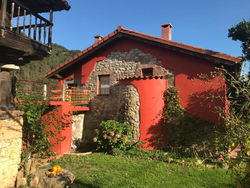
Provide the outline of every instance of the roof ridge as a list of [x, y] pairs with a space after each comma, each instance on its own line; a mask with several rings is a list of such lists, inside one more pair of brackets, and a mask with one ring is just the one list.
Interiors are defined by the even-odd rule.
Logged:
[[123, 29], [126, 33], [126, 31], [138, 34], [145, 36], [147, 36], [152, 38], [157, 39], [168, 42], [169, 43], [176, 44], [189, 47], [198, 49], [203, 50], [210, 52], [216, 53], [232, 57], [233, 58], [237, 58], [241, 59], [240, 57], [236, 57], [230, 54], [228, 54], [216, 51], [209, 49], [199, 47], [183, 43], [171, 40], [164, 39], [160, 37], [158, 37], [151, 35], [139, 32], [124, 28], [122, 28], [121, 32]]
[[44, 77], [47, 77], [54, 73], [64, 66], [69, 64], [76, 60], [80, 57], [98, 46], [108, 40], [112, 37], [119, 33], [129, 34], [134, 36], [143, 38], [149, 40], [167, 45], [178, 48], [181, 48], [185, 50], [194, 52], [214, 57], [214, 58], [218, 58], [220, 59], [238, 63], [241, 62], [242, 58], [215, 51], [190, 45], [170, 40], [168, 40], [158, 37], [143, 33], [127, 29], [119, 25], [116, 30], [115, 30], [106, 36], [101, 40], [93, 44], [87, 48], [80, 52], [78, 54], [59, 65], [59, 66], [44, 74]]

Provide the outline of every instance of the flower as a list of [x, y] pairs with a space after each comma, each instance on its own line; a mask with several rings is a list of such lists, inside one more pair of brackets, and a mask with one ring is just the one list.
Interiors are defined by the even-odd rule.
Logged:
[[93, 140], [93, 142], [97, 142], [97, 137], [94, 137]]
[[124, 137], [124, 141], [126, 144], [128, 140], [128, 136], [126, 134]]
[[235, 145], [235, 143], [232, 143], [232, 147], [236, 146]]
[[107, 134], [104, 134], [103, 137], [105, 139], [107, 139]]
[[111, 131], [110, 134], [110, 136], [114, 136], [115, 135], [114, 131]]
[[118, 134], [114, 135], [117, 137], [115, 138], [120, 138], [120, 135]]
[[247, 151], [247, 156], [250, 156], [250, 151]]
[[116, 143], [117, 143], [117, 138], [114, 138], [113, 142]]

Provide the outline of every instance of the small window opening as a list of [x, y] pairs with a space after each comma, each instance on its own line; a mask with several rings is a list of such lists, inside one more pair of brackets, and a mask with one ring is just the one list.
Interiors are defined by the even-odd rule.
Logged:
[[110, 94], [110, 75], [99, 75], [98, 77], [99, 85], [98, 94], [101, 95], [106, 95]]
[[142, 75], [145, 76], [153, 76], [153, 68], [143, 68], [142, 71]]

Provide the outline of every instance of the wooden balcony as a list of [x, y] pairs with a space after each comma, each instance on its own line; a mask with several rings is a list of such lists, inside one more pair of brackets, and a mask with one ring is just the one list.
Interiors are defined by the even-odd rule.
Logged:
[[[44, 5], [48, 4], [49, 0], [24, 1], [12, 0], [0, 0], [0, 7], [1, 5], [0, 14], [0, 64], [11, 64], [22, 65], [29, 62], [31, 60], [40, 60], [45, 57], [49, 55], [51, 49], [53, 20], [53, 9], [49, 9], [49, 7], [41, 7]], [[49, 11], [49, 20], [38, 14], [38, 12], [44, 12]], [[39, 3], [45, 3], [38, 7], [33, 7], [39, 5]]]
[[90, 101], [90, 89], [88, 88], [73, 87], [65, 90], [51, 90], [51, 93], [55, 96], [50, 97], [50, 101], [65, 101], [69, 102], [70, 105], [75, 106], [88, 106], [88, 105]]
[[89, 88], [77, 87], [70, 87], [68, 88], [62, 87], [62, 89], [58, 89], [56, 84], [39, 82], [35, 81], [18, 79], [16, 84], [17, 88], [16, 91], [17, 95], [22, 94], [34, 94], [43, 95], [44, 99], [48, 100], [52, 103], [55, 104], [59, 104], [62, 102], [67, 102], [72, 106], [79, 106], [86, 107], [89, 105], [90, 99], [90, 95], [91, 91]]

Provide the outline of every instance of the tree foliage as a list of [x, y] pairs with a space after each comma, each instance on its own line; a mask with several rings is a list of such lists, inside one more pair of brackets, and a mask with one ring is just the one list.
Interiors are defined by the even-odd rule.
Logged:
[[26, 80], [39, 81], [47, 82], [51, 82], [52, 81], [44, 78], [44, 74], [56, 67], [68, 59], [80, 52], [79, 50], [69, 50], [57, 44], [52, 44], [52, 51], [49, 57], [42, 59], [44, 60], [36, 61], [32, 61], [29, 63], [23, 66], [21, 66], [19, 71], [12, 72], [12, 74], [18, 78]]
[[238, 40], [242, 42], [242, 51], [244, 56], [243, 56], [245, 60], [250, 60], [250, 21], [247, 21], [243, 19], [243, 21], [242, 21], [235, 26], [234, 26], [228, 30], [228, 37], [230, 37], [234, 40], [236, 41]]

